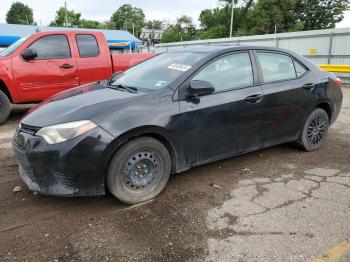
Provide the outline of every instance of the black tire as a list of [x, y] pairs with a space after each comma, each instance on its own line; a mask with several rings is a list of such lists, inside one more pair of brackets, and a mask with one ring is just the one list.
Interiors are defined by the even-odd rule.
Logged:
[[328, 115], [325, 110], [319, 108], [316, 109], [310, 114], [305, 123], [302, 131], [301, 136], [298, 142], [302, 145], [303, 149], [307, 151], [314, 151], [319, 149], [322, 145], [326, 137], [328, 131], [329, 125], [329, 119]]
[[150, 137], [142, 137], [131, 140], [124, 145], [114, 154], [108, 166], [106, 182], [108, 190], [117, 198], [121, 201], [127, 204], [134, 204], [146, 201], [154, 198], [163, 190], [169, 178], [171, 171], [171, 160], [170, 155], [167, 149], [162, 143], [155, 139]]
[[1, 124], [5, 123], [8, 118], [10, 114], [10, 102], [6, 94], [0, 90], [0, 124]]

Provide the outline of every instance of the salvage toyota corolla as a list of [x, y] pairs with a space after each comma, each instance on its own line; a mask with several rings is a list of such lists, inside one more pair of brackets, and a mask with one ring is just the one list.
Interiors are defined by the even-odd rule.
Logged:
[[192, 47], [163, 53], [141, 63], [122, 73], [115, 75], [112, 79], [82, 86], [56, 95], [33, 108], [22, 120], [13, 139], [13, 146], [19, 165], [20, 176], [30, 189], [45, 194], [61, 196], [103, 195], [107, 189], [122, 202], [133, 204], [154, 198], [163, 190], [171, 173], [177, 173], [198, 165], [286, 142], [296, 141], [307, 151], [315, 151], [323, 144], [329, 126], [338, 116], [342, 101], [341, 81], [332, 74], [325, 72], [306, 59], [290, 51], [275, 48], [257, 47]]

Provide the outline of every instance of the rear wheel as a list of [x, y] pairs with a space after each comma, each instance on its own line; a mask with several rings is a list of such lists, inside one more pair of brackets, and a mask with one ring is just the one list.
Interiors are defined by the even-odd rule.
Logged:
[[8, 119], [10, 112], [10, 102], [8, 98], [5, 93], [0, 90], [0, 124], [6, 123], [4, 122]]
[[140, 137], [130, 141], [121, 147], [112, 158], [107, 173], [107, 187], [112, 194], [121, 201], [127, 204], [134, 204], [149, 200], [157, 196], [164, 188], [169, 178], [171, 170], [171, 159], [167, 148], [157, 140], [150, 137]]
[[307, 151], [315, 151], [321, 147], [325, 139], [329, 126], [329, 119], [328, 115], [325, 110], [318, 108], [313, 111], [309, 116], [305, 123], [299, 142], [303, 147]]

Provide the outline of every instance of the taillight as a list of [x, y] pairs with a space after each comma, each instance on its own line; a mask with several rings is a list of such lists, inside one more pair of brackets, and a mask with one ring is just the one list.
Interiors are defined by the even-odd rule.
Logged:
[[341, 87], [342, 84], [342, 80], [340, 78], [336, 78], [335, 81], [335, 82], [337, 86], [337, 87]]

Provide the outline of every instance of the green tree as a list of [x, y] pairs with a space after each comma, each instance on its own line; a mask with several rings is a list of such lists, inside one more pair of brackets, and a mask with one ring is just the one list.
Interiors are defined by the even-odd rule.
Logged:
[[103, 28], [103, 23], [98, 22], [98, 21], [83, 19], [80, 20], [81, 24], [82, 29], [83, 28], [94, 29], [98, 29]]
[[163, 43], [171, 42], [188, 41], [196, 39], [196, 31], [192, 18], [188, 16], [184, 15], [178, 18], [177, 19], [176, 24], [168, 26], [163, 35], [161, 41]]
[[181, 32], [172, 25], [167, 28], [167, 29], [164, 33], [161, 40], [162, 44], [163, 43], [180, 42], [181, 40]]
[[321, 29], [334, 28], [337, 23], [343, 20], [344, 16], [343, 15], [344, 11], [349, 8], [350, 0], [304, 0], [298, 2], [297, 9], [297, 16], [299, 20], [303, 22], [303, 30], [308, 30]]
[[246, 26], [242, 27], [250, 34], [261, 34], [274, 33], [276, 26], [277, 32], [282, 32], [299, 31], [303, 29], [303, 22], [299, 19], [296, 11], [299, 7], [300, 3], [300, 0], [259, 0], [251, 14], [249, 14], [249, 19], [253, 22]]
[[339, 22], [343, 19], [343, 13], [349, 6], [349, 0], [273, 0], [259, 0], [256, 4], [247, 21], [252, 21], [243, 26], [247, 34], [260, 34], [273, 33], [276, 25], [277, 32], [285, 32], [320, 29], [334, 28], [336, 23]]
[[[240, 0], [234, 9], [233, 22], [233, 31], [235, 36], [274, 33], [275, 29], [279, 32], [286, 32], [317, 29], [334, 28], [336, 23], [340, 22], [343, 18], [344, 11], [348, 8], [350, 0], [254, 0]], [[199, 36], [202, 39], [228, 37], [230, 28], [232, 0], [219, 0], [220, 5], [216, 8], [203, 10], [200, 15], [199, 19], [202, 29]]]
[[131, 6], [133, 5], [127, 4], [123, 4], [125, 5], [120, 6], [113, 14], [110, 20], [114, 23], [117, 29], [123, 29], [129, 31], [134, 31], [134, 32], [137, 37], [141, 31], [141, 29], [144, 25], [145, 19], [145, 15], [142, 9]]
[[162, 21], [158, 20], [149, 20], [145, 22], [144, 27], [148, 28], [149, 29], [154, 29], [158, 30], [163, 29], [164, 25]]
[[33, 10], [29, 7], [20, 2], [14, 2], [7, 13], [6, 18], [6, 22], [10, 24], [32, 24], [34, 23], [33, 14]]
[[[230, 34], [231, 14], [232, 6], [232, 0], [219, 0], [220, 6], [216, 8], [212, 9], [206, 9], [201, 12], [199, 19], [202, 29], [199, 37], [202, 39], [215, 38], [219, 38], [228, 37]], [[237, 32], [241, 30], [241, 26], [247, 22], [247, 16], [253, 6], [254, 2], [253, 0], [242, 0], [237, 2], [239, 4], [234, 8], [233, 23], [233, 32]]]
[[[77, 13], [73, 10], [67, 10], [67, 18], [68, 24], [73, 27], [81, 27], [81, 22], [80, 17], [81, 19], [81, 14], [79, 13]], [[59, 10], [56, 11], [55, 20], [50, 23], [50, 26], [58, 26], [58, 27], [66, 25], [65, 24], [66, 18], [65, 9], [64, 7], [60, 7]]]
[[104, 22], [100, 25], [101, 29], [116, 29], [116, 24], [113, 22], [109, 20]]

